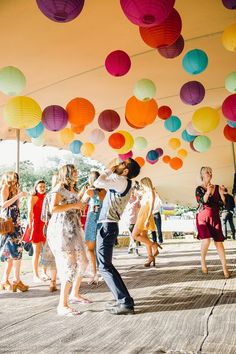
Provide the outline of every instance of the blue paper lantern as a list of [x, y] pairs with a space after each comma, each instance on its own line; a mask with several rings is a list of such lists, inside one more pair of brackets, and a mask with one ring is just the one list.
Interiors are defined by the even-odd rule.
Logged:
[[195, 138], [197, 136], [191, 135], [185, 130], [184, 129], [181, 135], [183, 140], [187, 142], [192, 142]]
[[227, 126], [228, 125], [233, 128], [236, 128], [236, 121], [232, 121], [228, 120], [227, 122]]
[[155, 150], [152, 150], [148, 151], [148, 152], [146, 156], [146, 159], [151, 161], [155, 161], [159, 159], [158, 158], [159, 156], [157, 151]]
[[29, 137], [34, 138], [38, 138], [44, 131], [44, 127], [42, 123], [40, 122], [38, 125], [32, 128], [28, 129], [26, 129], [26, 133]]
[[74, 140], [74, 142], [73, 140], [69, 146], [70, 150], [73, 154], [79, 154], [81, 149], [81, 146], [84, 144], [79, 140]]
[[177, 131], [181, 126], [181, 120], [176, 116], [171, 116], [171, 117], [166, 120], [165, 119], [164, 125], [165, 127], [168, 131], [173, 132]]
[[183, 59], [182, 64], [185, 71], [190, 74], [195, 75], [200, 73], [204, 71], [208, 65], [208, 58], [207, 54], [203, 51], [199, 49], [195, 49], [186, 53], [186, 54]]

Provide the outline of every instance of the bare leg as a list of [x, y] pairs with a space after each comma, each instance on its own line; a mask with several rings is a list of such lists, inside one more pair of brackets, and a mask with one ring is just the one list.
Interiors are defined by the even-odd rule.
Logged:
[[95, 249], [96, 243], [93, 241], [87, 241], [86, 244], [88, 249], [89, 255], [89, 256], [91, 263], [93, 275], [94, 277], [96, 274], [96, 262]]
[[71, 283], [69, 282], [61, 282], [60, 296], [59, 303], [59, 307], [69, 307], [68, 304], [68, 298], [69, 292], [71, 288]]
[[201, 242], [201, 263], [202, 271], [203, 273], [207, 273], [208, 272], [206, 262], [206, 257], [210, 244], [211, 240], [209, 239], [203, 239]]
[[33, 250], [34, 250], [32, 259], [33, 273], [33, 274], [35, 278], [39, 278], [39, 273], [38, 269], [39, 265], [38, 266], [40, 254], [41, 249], [41, 245], [42, 243], [40, 242], [38, 243], [33, 243]]
[[20, 280], [20, 272], [21, 260], [13, 260], [14, 274], [14, 281], [18, 283]]
[[9, 278], [13, 265], [13, 261], [12, 259], [8, 259], [5, 265], [4, 271], [2, 279], [2, 283], [4, 283], [9, 280]]
[[215, 242], [215, 245], [221, 262], [225, 278], [228, 278], [229, 276], [228, 268], [227, 265], [226, 261], [225, 252], [224, 246], [222, 242]]

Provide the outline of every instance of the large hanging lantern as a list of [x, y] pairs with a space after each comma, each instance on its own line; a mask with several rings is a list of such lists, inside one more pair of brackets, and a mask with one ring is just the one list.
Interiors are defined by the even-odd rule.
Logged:
[[69, 146], [70, 151], [74, 154], [79, 154], [81, 149], [81, 146], [84, 144], [79, 140], [75, 140], [71, 142]]
[[85, 142], [81, 147], [81, 151], [80, 149], [81, 154], [87, 157], [90, 157], [94, 152], [95, 148], [93, 144], [89, 142]]
[[118, 77], [123, 76], [129, 72], [131, 65], [131, 61], [129, 55], [125, 52], [121, 50], [117, 50], [112, 52], [106, 57], [105, 64], [106, 69], [110, 75]]
[[66, 128], [62, 129], [59, 133], [59, 138], [60, 142], [64, 145], [68, 145], [69, 144], [74, 140], [75, 136], [74, 132], [69, 128]]
[[126, 117], [125, 116], [125, 120], [128, 126], [132, 127], [131, 128], [137, 129], [141, 129], [144, 127], [138, 127], [132, 124], [128, 121]]
[[222, 37], [222, 41], [223, 45], [227, 50], [235, 52], [236, 50], [236, 23], [234, 23], [226, 28], [223, 33]]
[[130, 151], [132, 150], [134, 144], [134, 140], [131, 134], [126, 131], [122, 130], [116, 132], [122, 134], [125, 138], [125, 144], [119, 149], [117, 149], [117, 153], [120, 154], [125, 154]]
[[119, 114], [115, 111], [110, 109], [109, 109], [102, 111], [99, 115], [98, 119], [98, 123], [101, 129], [105, 130], [106, 131], [111, 132], [118, 128], [118, 127], [120, 124], [120, 118]]
[[71, 125], [71, 130], [76, 134], [80, 134], [84, 131], [85, 127], [86, 126], [75, 125]]
[[157, 48], [161, 46], [168, 46], [173, 44], [177, 40], [180, 35], [182, 27], [182, 23], [181, 18], [178, 12], [174, 9], [173, 9], [167, 19], [158, 26], [148, 27], [140, 27], [139, 29], [141, 37], [145, 43], [149, 46], [153, 48]]
[[195, 75], [200, 73], [204, 71], [206, 68], [208, 64], [208, 58], [206, 54], [203, 50], [198, 49], [194, 49], [186, 53], [183, 59], [182, 64], [185, 71], [190, 74]]
[[172, 10], [174, 6], [175, 0], [120, 0], [120, 4], [123, 11], [126, 16], [133, 24], [144, 27], [148, 27], [161, 24], [169, 15]]
[[161, 46], [157, 48], [158, 51], [160, 55], [164, 57], [164, 58], [171, 59], [178, 57], [182, 52], [184, 48], [184, 40], [181, 34], [178, 39], [172, 44], [168, 46]]
[[232, 142], [236, 142], [236, 128], [231, 127], [228, 125], [226, 125], [223, 132], [226, 139]]
[[184, 129], [181, 135], [183, 140], [187, 142], [190, 142], [194, 140], [196, 136], [197, 135], [191, 135], [185, 130]]
[[66, 111], [65, 111], [63, 107], [56, 105], [52, 105], [47, 107], [43, 110], [42, 117], [42, 122], [46, 129], [50, 130], [51, 131], [57, 131], [61, 130], [66, 127], [66, 126], [68, 122], [68, 115]]
[[135, 84], [134, 91], [134, 96], [139, 100], [143, 101], [147, 101], [151, 99], [155, 96], [156, 92], [156, 87], [152, 80], [146, 79], [141, 79]]
[[44, 131], [44, 127], [42, 123], [40, 122], [38, 125], [32, 128], [28, 129], [26, 129], [26, 133], [29, 137], [34, 138], [38, 138]]
[[165, 119], [164, 125], [167, 130], [171, 132], [174, 132], [178, 130], [179, 128], [180, 130], [181, 124], [181, 120], [176, 116], [171, 116], [171, 117], [166, 120]]
[[183, 165], [183, 161], [178, 157], [173, 157], [175, 158], [172, 158], [169, 162], [170, 167], [175, 170], [176, 170], [180, 169]]
[[7, 95], [13, 96], [18, 95], [24, 90], [26, 83], [26, 79], [23, 73], [17, 68], [12, 66], [8, 66], [1, 69], [0, 70], [0, 91]]
[[182, 86], [180, 92], [180, 97], [183, 103], [191, 105], [195, 105], [198, 104], [204, 99], [205, 95], [205, 89], [203, 85], [200, 82], [196, 81], [189, 81]]
[[77, 17], [79, 15], [83, 8], [84, 4], [84, 0], [36, 0], [38, 7], [43, 14], [50, 19], [56, 22], [58, 22], [62, 23], [71, 21]]
[[200, 108], [194, 112], [192, 119], [192, 123], [194, 128], [201, 133], [207, 133], [215, 129], [218, 125], [220, 121], [220, 115], [218, 111], [217, 110], [210, 107], [202, 107]]
[[73, 99], [67, 104], [66, 109], [66, 110], [68, 114], [68, 119], [71, 124], [75, 126], [84, 126], [92, 122], [95, 116], [95, 109], [92, 103], [88, 100], [84, 98], [78, 97]]
[[94, 144], [99, 144], [105, 139], [105, 135], [103, 131], [99, 129], [95, 129], [90, 133], [89, 137], [89, 141]]
[[148, 144], [147, 140], [143, 137], [136, 137], [134, 143], [134, 149], [138, 150], [142, 150], [146, 148]]
[[133, 153], [134, 152], [130, 151], [124, 154], [120, 154], [118, 155], [121, 160], [124, 161], [127, 159], [132, 158], [133, 157]]
[[170, 107], [168, 106], [162, 106], [158, 108], [158, 117], [164, 120], [168, 119], [172, 114], [172, 111]]
[[205, 152], [209, 150], [211, 146], [211, 140], [206, 136], [201, 135], [199, 136], [198, 136], [194, 139], [193, 144], [194, 149], [199, 152]]
[[158, 111], [158, 107], [156, 101], [152, 99], [148, 101], [141, 101], [136, 98], [137, 97], [132, 96], [127, 102], [126, 104], [125, 113], [126, 118], [129, 123], [135, 127], [142, 128], [146, 126], [147, 125], [151, 124], [155, 121]]
[[109, 145], [114, 149], [118, 149], [122, 148], [123, 145], [124, 147], [125, 142], [125, 138], [123, 134], [119, 133], [114, 133], [112, 134], [111, 134], [108, 140]]
[[236, 0], [222, 0], [223, 5], [228, 9], [232, 10], [236, 9]]
[[231, 94], [233, 95], [228, 96], [224, 101], [222, 105], [222, 111], [225, 117], [230, 120], [232, 121], [236, 121], [236, 94]]
[[4, 107], [3, 112], [4, 119], [11, 128], [20, 129], [27, 129], [35, 127], [41, 120], [42, 112], [40, 107], [36, 101], [31, 98], [24, 96], [19, 96], [12, 98], [8, 101]]
[[233, 72], [231, 73], [226, 77], [225, 82], [225, 87], [228, 91], [232, 93], [236, 93], [236, 72]]

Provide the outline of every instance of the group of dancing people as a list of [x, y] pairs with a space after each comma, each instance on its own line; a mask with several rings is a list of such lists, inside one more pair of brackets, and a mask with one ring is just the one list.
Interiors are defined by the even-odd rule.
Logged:
[[[60, 280], [60, 294], [57, 314], [63, 316], [74, 316], [80, 313], [69, 304], [92, 303], [89, 299], [80, 294], [81, 281], [90, 267], [90, 274], [89, 283], [99, 283], [97, 267], [102, 277], [114, 296], [114, 301], [107, 304], [106, 310], [115, 315], [134, 314], [134, 301], [119, 273], [112, 263], [113, 248], [116, 243], [119, 232], [118, 224], [126, 206], [131, 208], [134, 217], [130, 223], [130, 229], [132, 240], [130, 248], [135, 249], [138, 241], [146, 246], [147, 254], [147, 259], [144, 264], [145, 267], [155, 266], [155, 259], [159, 252], [160, 244], [163, 240], [159, 233], [159, 244], [156, 237], [157, 221], [156, 215], [159, 211], [160, 200], [150, 178], [145, 176], [140, 182], [138, 195], [136, 182], [132, 187], [132, 180], [140, 174], [140, 166], [131, 157], [101, 172], [93, 171], [89, 174], [88, 185], [79, 191], [77, 187], [78, 172], [75, 166], [71, 164], [63, 165], [53, 177], [51, 190], [46, 195], [46, 183], [42, 180], [36, 182], [28, 203], [28, 223], [25, 232], [21, 225], [19, 208], [21, 199], [27, 197], [27, 192], [20, 192], [19, 175], [15, 172], [9, 172], [3, 175], [1, 182], [1, 216], [6, 218], [11, 217], [14, 225], [14, 232], [0, 236], [0, 260], [6, 264], [0, 286], [0, 290], [26, 291], [30, 288], [20, 279], [20, 270], [23, 248], [29, 243], [33, 245], [33, 270], [34, 282], [40, 282], [48, 277], [47, 271], [51, 269], [49, 290], [53, 292], [57, 290], [56, 280], [57, 274]], [[207, 273], [206, 257], [211, 237], [214, 241], [222, 264], [225, 279], [229, 277], [223, 244], [224, 238], [222, 231], [219, 213], [221, 204], [225, 203], [225, 187], [211, 184], [212, 170], [208, 167], [203, 167], [200, 172], [202, 183], [196, 190], [196, 196], [199, 206], [197, 217], [198, 238], [202, 240], [201, 257], [202, 272]], [[87, 207], [88, 209], [83, 232], [81, 216]], [[39, 265], [40, 253], [43, 273], [39, 274]], [[9, 282], [12, 269], [14, 269], [13, 282]], [[148, 231], [152, 232], [152, 241], [149, 237]], [[142, 197], [140, 202], [140, 189]]]

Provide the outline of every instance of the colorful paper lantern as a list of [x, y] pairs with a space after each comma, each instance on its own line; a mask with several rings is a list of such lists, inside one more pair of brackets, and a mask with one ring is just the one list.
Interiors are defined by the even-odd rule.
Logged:
[[136, 157], [135, 160], [139, 165], [141, 167], [143, 167], [145, 165], [145, 161], [143, 157]]
[[140, 27], [139, 29], [141, 37], [145, 43], [149, 46], [153, 48], [157, 48], [163, 46], [168, 46], [172, 44], [177, 40], [180, 35], [182, 27], [182, 23], [181, 18], [178, 12], [174, 8], [170, 14], [166, 19], [166, 20], [159, 25], [150, 27]]
[[135, 84], [134, 91], [134, 96], [139, 100], [143, 101], [147, 101], [151, 99], [155, 96], [156, 92], [156, 87], [152, 80], [146, 79], [141, 79]]
[[117, 50], [112, 52], [106, 57], [105, 63], [106, 71], [113, 76], [119, 77], [124, 75], [127, 74], [130, 69], [131, 65], [131, 61], [129, 55], [125, 52], [121, 50]]
[[161, 24], [169, 15], [173, 8], [175, 0], [120, 0], [120, 4], [123, 11], [126, 16], [133, 24], [144, 27], [148, 27]]
[[58, 22], [62, 23], [71, 21], [77, 17], [79, 15], [83, 8], [84, 4], [84, 0], [36, 0], [38, 7], [43, 14], [50, 19], [56, 22]]
[[57, 131], [61, 130], [66, 127], [66, 126], [68, 122], [68, 115], [66, 111], [65, 111], [63, 107], [56, 105], [52, 105], [47, 107], [43, 110], [42, 117], [42, 123], [46, 129], [50, 130], [51, 131]]
[[195, 75], [200, 73], [204, 71], [208, 65], [208, 58], [206, 53], [202, 50], [198, 49], [194, 49], [186, 53], [183, 59], [182, 64], [183, 67], [186, 72], [190, 74]]
[[223, 132], [226, 139], [232, 142], [236, 142], [236, 128], [231, 127], [228, 125], [226, 125]]
[[146, 156], [146, 160], [149, 164], [153, 165], [158, 162], [158, 158], [157, 160], [149, 160]]
[[66, 110], [68, 114], [68, 121], [72, 124], [70, 125], [79, 126], [83, 126], [87, 125], [92, 122], [95, 116], [95, 109], [92, 103], [88, 100], [84, 98], [78, 97], [73, 99], [67, 104], [66, 109]]
[[236, 94], [231, 94], [233, 95], [228, 96], [224, 101], [222, 105], [222, 111], [225, 117], [231, 121], [235, 122], [236, 120]]
[[142, 150], [146, 148], [148, 144], [147, 140], [145, 139], [147, 138], [141, 137], [136, 137], [134, 143], [134, 149], [138, 150]]
[[169, 155], [164, 155], [162, 159], [163, 162], [167, 164], [169, 163], [171, 159]]
[[158, 160], [159, 157], [157, 151], [155, 150], [152, 150], [148, 151], [148, 152], [146, 156], [147, 159], [151, 161], [155, 161]]
[[103, 131], [99, 129], [95, 129], [92, 131], [91, 132], [89, 136], [89, 141], [94, 144], [99, 144], [105, 139], [105, 135]]
[[74, 132], [69, 128], [66, 128], [62, 129], [59, 133], [59, 138], [60, 142], [64, 145], [68, 145], [69, 144], [74, 140], [75, 136]]
[[135, 127], [142, 128], [148, 125], [153, 123], [155, 121], [158, 111], [158, 107], [156, 101], [152, 99], [148, 101], [142, 101], [138, 100], [135, 96], [132, 96], [127, 102], [126, 104], [125, 113], [126, 118], [129, 123]]
[[26, 129], [26, 133], [29, 137], [34, 138], [38, 138], [44, 131], [44, 127], [42, 123], [40, 122], [38, 125], [32, 128], [28, 129]]
[[168, 119], [172, 114], [172, 111], [170, 107], [168, 106], [162, 106], [158, 108], [158, 117], [164, 120]]
[[83, 132], [85, 128], [85, 126], [81, 126], [77, 125], [79, 126], [75, 125], [71, 125], [71, 129], [75, 134], [79, 134]]
[[161, 46], [157, 48], [158, 51], [160, 55], [164, 57], [164, 58], [171, 59], [178, 57], [182, 52], [184, 48], [184, 40], [181, 34], [178, 39], [172, 44], [168, 46]]
[[198, 151], [194, 148], [193, 141], [189, 143], [189, 145], [192, 151], [193, 150], [195, 152], [199, 153], [199, 151]]
[[228, 91], [232, 93], [236, 93], [236, 72], [233, 72], [231, 73], [226, 77], [225, 82], [225, 87]]
[[118, 128], [118, 127], [120, 124], [120, 118], [119, 114], [115, 111], [110, 109], [109, 109], [102, 111], [99, 115], [98, 119], [98, 123], [101, 129], [105, 130], [106, 131], [111, 132]]
[[235, 122], [228, 120], [227, 122], [227, 126], [228, 125], [233, 128], [236, 128], [236, 120]]
[[71, 142], [69, 146], [70, 151], [74, 154], [79, 154], [81, 149], [81, 146], [84, 144], [79, 140], [75, 140]]
[[162, 156], [164, 152], [162, 148], [156, 148], [155, 150], [158, 154], [159, 158], [160, 157]]
[[199, 152], [205, 152], [209, 150], [211, 146], [211, 141], [207, 136], [201, 135], [195, 138], [193, 142], [193, 147]]
[[205, 95], [205, 89], [203, 85], [200, 82], [196, 81], [189, 81], [182, 86], [180, 90], [180, 97], [183, 103], [191, 105], [195, 105], [198, 104], [204, 99]]
[[196, 130], [193, 126], [192, 122], [189, 122], [186, 127], [186, 131], [189, 135], [196, 136], [200, 135], [200, 132]]
[[90, 157], [94, 152], [95, 148], [93, 144], [89, 142], [85, 142], [81, 147], [80, 151], [82, 155], [87, 156], [85, 157]]
[[175, 150], [176, 149], [180, 147], [181, 145], [180, 139], [176, 138], [171, 138], [168, 142], [168, 144], [171, 148]]
[[217, 110], [210, 107], [202, 107], [200, 108], [194, 112], [192, 119], [192, 123], [194, 128], [201, 133], [207, 133], [215, 129], [218, 125], [220, 121], [220, 115], [218, 111]]
[[123, 145], [124, 147], [125, 141], [125, 136], [120, 133], [115, 133], [111, 134], [108, 140], [109, 145], [114, 149], [118, 149], [122, 148]]
[[9, 126], [9, 127], [17, 129], [27, 129], [35, 127], [41, 120], [42, 112], [40, 107], [36, 101], [31, 98], [24, 96], [19, 96], [12, 98], [8, 101], [4, 107], [3, 111], [3, 115], [5, 120]]
[[223, 5], [228, 9], [232, 10], [236, 9], [236, 0], [222, 0]]
[[178, 150], [177, 154], [180, 158], [184, 158], [187, 157], [188, 153], [185, 149], [182, 149]]
[[131, 134], [126, 131], [122, 130], [116, 132], [122, 134], [125, 138], [125, 144], [119, 149], [117, 151], [118, 154], [125, 154], [130, 151], [132, 150], [134, 144], [134, 140]]
[[21, 71], [17, 68], [12, 66], [8, 66], [0, 69], [0, 91], [7, 95], [13, 96], [18, 95], [24, 90], [26, 83], [26, 79], [22, 71]]
[[171, 117], [166, 120], [165, 119], [164, 125], [167, 130], [171, 132], [174, 132], [178, 130], [179, 128], [180, 130], [181, 124], [181, 120], [176, 116], [171, 116]]
[[227, 50], [235, 52], [236, 50], [236, 23], [234, 23], [226, 28], [223, 33], [222, 37], [222, 41], [223, 45]]
[[183, 165], [183, 161], [178, 157], [175, 157], [171, 159], [169, 163], [170, 167], [175, 170], [176, 170], [180, 169]]
[[36, 146], [43, 146], [45, 142], [45, 138], [44, 138], [43, 134], [38, 137], [36, 138], [31, 138], [31, 142]]
[[129, 158], [132, 158], [133, 157], [133, 153], [134, 152], [130, 151], [124, 154], [120, 154], [118, 155], [121, 160], [123, 161]]
[[190, 142], [194, 140], [196, 136], [197, 135], [193, 135], [187, 134], [189, 133], [185, 130], [184, 129], [181, 135], [183, 140], [187, 142]]

